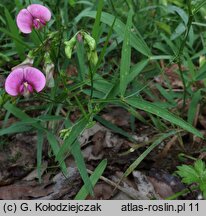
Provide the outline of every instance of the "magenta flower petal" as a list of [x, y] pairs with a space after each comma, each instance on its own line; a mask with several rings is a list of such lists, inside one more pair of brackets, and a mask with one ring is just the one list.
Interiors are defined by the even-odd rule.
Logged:
[[39, 70], [33, 67], [27, 67], [25, 68], [24, 69], [24, 80], [33, 87], [36, 91], [36, 92], [40, 92], [45, 86], [46, 82], [46, 79], [43, 73]]
[[22, 11], [21, 9], [19, 13], [18, 13], [16, 21], [17, 21], [17, 25], [21, 32], [25, 33], [27, 34], [32, 32], [33, 20], [33, 18], [31, 14], [28, 10], [24, 9], [22, 9]]
[[41, 22], [45, 22], [45, 23], [49, 21], [51, 18], [51, 13], [49, 9], [42, 5], [38, 4], [32, 4], [28, 6], [27, 9], [30, 12], [34, 19], [37, 18], [35, 19], [40, 19]]
[[34, 92], [34, 91], [39, 92], [44, 88], [46, 83], [46, 79], [43, 73], [37, 69], [33, 67], [25, 66], [26, 67], [21, 67], [17, 68], [10, 73], [6, 80], [5, 85], [5, 89], [7, 93], [13, 96], [17, 96], [19, 94], [26, 96], [30, 96], [28, 95]]
[[13, 70], [9, 75], [6, 80], [5, 85], [5, 89], [7, 93], [13, 96], [17, 96], [19, 93], [19, 89], [22, 83], [23, 83], [24, 77], [24, 72], [22, 68], [18, 68], [14, 70]]

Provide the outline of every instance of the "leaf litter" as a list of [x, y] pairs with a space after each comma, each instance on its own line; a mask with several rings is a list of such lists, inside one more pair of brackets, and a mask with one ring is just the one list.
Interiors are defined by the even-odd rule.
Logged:
[[[181, 148], [177, 143], [175, 138], [167, 141], [150, 153], [150, 157], [146, 158], [133, 173], [119, 182], [123, 174], [122, 170], [126, 170], [129, 166], [141, 153], [155, 132], [153, 129], [146, 128], [141, 122], [137, 122], [139, 127], [133, 134], [128, 123], [129, 119], [129, 114], [124, 110], [121, 115], [122, 108], [118, 109], [117, 114], [114, 107], [102, 115], [103, 118], [117, 125], [129, 133], [134, 137], [140, 147], [135, 149], [135, 147], [133, 152], [127, 150], [133, 148], [134, 144], [120, 134], [118, 134], [98, 123], [92, 127], [85, 130], [81, 135], [79, 139], [86, 164], [91, 173], [101, 159], [107, 158], [108, 162], [108, 166], [99, 181], [94, 188], [94, 197], [88, 196], [87, 199], [164, 199], [183, 189], [184, 185], [181, 184], [180, 180], [171, 173], [172, 169], [168, 169], [168, 165], [176, 160], [177, 156], [175, 158], [171, 155], [172, 160], [168, 160], [168, 156], [173, 152], [176, 147]], [[47, 152], [49, 147], [45, 141], [43, 151], [42, 178], [42, 183], [39, 184], [36, 166], [36, 142], [37, 138], [35, 133], [28, 132], [25, 134], [19, 134], [12, 136], [10, 141], [0, 154], [0, 165], [5, 169], [1, 169], [0, 176], [0, 199], [73, 199], [82, 185], [82, 181], [73, 159], [70, 155], [66, 158], [66, 162], [69, 175], [67, 178], [60, 172], [58, 168], [52, 160], [48, 160]], [[160, 157], [166, 162], [161, 165], [158, 162]], [[122, 116], [122, 123], [120, 116]]]

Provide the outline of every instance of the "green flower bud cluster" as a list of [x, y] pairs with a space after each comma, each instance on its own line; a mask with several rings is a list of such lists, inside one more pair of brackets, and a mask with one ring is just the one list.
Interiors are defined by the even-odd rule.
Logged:
[[70, 60], [72, 53], [73, 49], [76, 44], [77, 39], [76, 41], [76, 35], [75, 35], [68, 41], [66, 41], [64, 42], [65, 46], [65, 51], [66, 55]]
[[69, 128], [65, 129], [62, 129], [60, 132], [60, 138], [64, 140], [68, 137], [69, 137], [70, 133], [71, 133], [72, 127]]
[[96, 43], [94, 38], [90, 36], [87, 32], [83, 31], [79, 31], [68, 41], [66, 41], [64, 42], [65, 46], [65, 50], [66, 56], [70, 59], [72, 55], [73, 50], [77, 42], [81, 43], [83, 40], [86, 49], [87, 55], [87, 57], [91, 64], [96, 65], [98, 61], [98, 56], [96, 50]]
[[206, 57], [202, 55], [202, 56], [199, 57], [199, 67], [202, 67], [206, 62]]

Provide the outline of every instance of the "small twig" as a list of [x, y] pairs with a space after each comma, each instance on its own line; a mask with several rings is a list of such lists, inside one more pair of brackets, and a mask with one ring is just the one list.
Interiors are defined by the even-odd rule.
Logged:
[[[132, 198], [133, 199], [137, 199], [137, 197], [130, 193], [124, 188], [114, 182], [103, 176], [102, 176], [99, 178], [108, 184], [116, 188], [117, 188], [128, 196]], [[93, 174], [93, 171], [92, 171], [88, 169], [87, 168], [87, 172], [90, 174]]]
[[191, 192], [192, 191], [199, 189], [199, 187], [197, 186], [193, 186], [192, 188], [188, 188], [181, 190], [183, 191], [178, 192], [173, 195], [166, 198], [166, 200], [174, 200], [179, 197], [182, 196], [183, 196]]
[[175, 145], [175, 143], [178, 138], [177, 134], [176, 136], [175, 134], [171, 139], [166, 145], [162, 151], [154, 158], [159, 159], [161, 159], [166, 156], [168, 152], [172, 146], [174, 143]]

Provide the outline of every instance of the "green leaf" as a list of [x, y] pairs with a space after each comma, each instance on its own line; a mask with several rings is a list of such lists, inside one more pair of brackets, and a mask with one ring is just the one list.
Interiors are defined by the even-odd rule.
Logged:
[[127, 78], [130, 70], [131, 56], [131, 55], [130, 36], [132, 24], [132, 18], [133, 14], [132, 10], [130, 10], [128, 16], [127, 23], [125, 28], [123, 44], [121, 54], [120, 72], [120, 92], [122, 96], [124, 95], [127, 87]]
[[97, 90], [106, 94], [109, 92], [107, 91], [111, 91], [109, 90], [113, 87], [111, 83], [98, 74], [96, 74], [98, 73], [94, 74], [94, 81], [93, 85], [94, 85], [93, 87]]
[[206, 78], [206, 63], [204, 63], [200, 68], [197, 73], [197, 74], [195, 78], [196, 81], [202, 80]]
[[[11, 15], [7, 9], [8, 8], [4, 8], [4, 11], [8, 26], [11, 33], [14, 37], [18, 38], [19, 41], [22, 41], [21, 37], [20, 37], [18, 29]], [[25, 48], [16, 40], [14, 40], [14, 43], [16, 47], [17, 51], [19, 55], [22, 60], [26, 57], [24, 57]]]
[[81, 42], [77, 41], [76, 46], [76, 52], [78, 61], [79, 71], [78, 75], [81, 81], [85, 80], [85, 76], [87, 69], [86, 70], [85, 59], [85, 51], [84, 47], [83, 42]]
[[15, 0], [15, 3], [19, 11], [24, 8], [20, 1], [19, 0]]
[[198, 160], [194, 163], [194, 167], [197, 172], [200, 176], [204, 173], [205, 170], [206, 172], [205, 167], [205, 162], [202, 160]]
[[15, 133], [22, 133], [28, 131], [29, 131], [33, 128], [27, 125], [24, 124], [26, 123], [18, 122], [16, 123], [15, 123], [9, 127], [8, 128], [4, 128], [0, 129], [0, 136], [7, 135]]
[[96, 16], [95, 21], [92, 32], [92, 36], [95, 40], [97, 44], [98, 42], [98, 38], [100, 30], [100, 25], [101, 15], [104, 3], [104, 0], [99, 0], [97, 5], [98, 5]]
[[42, 162], [42, 151], [44, 138], [43, 136], [43, 132], [40, 130], [38, 130], [37, 137], [37, 173], [40, 184], [41, 182], [41, 178]]
[[188, 65], [192, 80], [194, 82], [196, 75], [196, 67], [193, 62], [190, 55], [188, 55], [190, 54], [186, 52], [185, 54], [186, 56], [186, 60]]
[[180, 23], [176, 28], [170, 38], [172, 40], [174, 40], [180, 36], [185, 32], [186, 28], [184, 24], [182, 23]]
[[39, 116], [38, 119], [42, 121], [55, 121], [61, 120], [65, 119], [61, 116], [46, 115], [41, 115], [43, 116]]
[[94, 73], [95, 75], [98, 68], [105, 56], [105, 52], [106, 53], [110, 38], [113, 32], [113, 28], [116, 21], [116, 17], [113, 21], [112, 25], [111, 25], [109, 30], [108, 33], [108, 34], [104, 43], [104, 46], [101, 50], [101, 52], [99, 56], [98, 61], [93, 71], [93, 75]]
[[206, 1], [205, 0], [201, 0], [203, 1], [198, 2], [195, 6], [193, 10], [193, 14], [195, 14], [202, 8], [203, 8], [206, 3]]
[[47, 132], [47, 138], [53, 152], [55, 156], [56, 161], [58, 161], [62, 171], [65, 176], [67, 176], [67, 168], [65, 163], [63, 157], [59, 156], [59, 155], [57, 156], [58, 153], [60, 148], [55, 136], [50, 132]]
[[184, 165], [176, 167], [178, 168], [178, 171], [175, 172], [180, 176], [181, 176], [182, 180], [182, 182], [187, 184], [191, 184], [195, 182], [199, 182], [199, 176], [195, 169], [192, 166], [188, 165]]
[[167, 24], [163, 22], [155, 21], [156, 25], [161, 29], [165, 31], [166, 33], [170, 35], [171, 33], [171, 27]]
[[188, 115], [187, 113], [188, 118], [187, 121], [191, 124], [193, 124], [196, 114], [197, 110], [198, 103], [199, 103], [202, 97], [201, 94], [201, 90], [196, 91], [193, 95], [192, 98], [192, 99], [190, 103], [190, 105], [188, 111]]
[[30, 49], [30, 46], [25, 43], [23, 42], [25, 41], [20, 40], [22, 39], [17, 36], [18, 35], [11, 34], [13, 33], [3, 28], [0, 28], [0, 31], [12, 38], [15, 42], [16, 40], [16, 43], [19, 43], [22, 47], [23, 45], [24, 50], [26, 48]]
[[25, 113], [14, 105], [8, 102], [4, 105], [4, 108], [12, 113], [13, 115], [22, 120], [30, 120], [33, 118], [31, 118]]
[[192, 133], [197, 136], [203, 139], [204, 139], [204, 137], [200, 131], [195, 128], [190, 124], [185, 121], [179, 117], [171, 113], [165, 109], [158, 106], [153, 103], [149, 102], [139, 98], [127, 98], [129, 99], [125, 99], [125, 102], [134, 107], [140, 109], [158, 116], [168, 121], [173, 124], [174, 124], [187, 131]]
[[173, 94], [172, 93], [174, 92], [167, 92], [161, 85], [157, 83], [156, 85], [155, 83], [155, 85], [161, 94], [165, 99], [168, 99], [166, 100], [172, 104], [176, 104], [174, 100], [173, 99]]
[[70, 5], [70, 6], [74, 7], [75, 3], [76, 5], [76, 0], [68, 0], [68, 1]]
[[168, 8], [167, 6], [168, 12], [176, 14], [174, 13], [176, 13], [180, 16], [183, 21], [185, 25], [186, 26], [188, 22], [188, 16], [186, 12], [182, 9], [179, 7], [172, 5], [169, 5]]
[[44, 130], [42, 131], [47, 131], [47, 129], [43, 127], [42, 127], [40, 123], [38, 123], [38, 119], [31, 118], [30, 116], [29, 116], [24, 112], [20, 109], [18, 108], [14, 105], [8, 102], [4, 105], [4, 108], [14, 115], [15, 116], [21, 120], [22, 120], [22, 122], [26, 123], [31, 124], [34, 128]]
[[127, 86], [132, 80], [133, 82], [134, 78], [138, 76], [148, 63], [149, 61], [150, 60], [147, 59], [143, 60], [131, 67], [130, 71], [126, 79], [127, 79]]
[[206, 183], [205, 182], [201, 184], [200, 185], [200, 189], [204, 194], [204, 190], [206, 193]]
[[93, 187], [89, 177], [87, 171], [83, 156], [81, 151], [80, 144], [78, 140], [76, 140], [72, 145], [70, 149], [71, 152], [74, 157], [79, 171], [83, 181], [84, 181], [85, 187], [85, 188], [89, 194], [93, 195]]
[[[93, 188], [103, 173], [107, 165], [107, 160], [105, 159], [101, 161], [101, 162], [96, 168], [90, 177], [90, 181], [91, 181]], [[83, 200], [87, 197], [88, 193], [88, 192], [85, 185], [84, 184], [77, 194], [74, 199], [77, 200]]]
[[[178, 50], [178, 49], [175, 43], [175, 41], [171, 41], [171, 39], [166, 36], [166, 35], [162, 33], [160, 36], [161, 36], [161, 37], [165, 42], [171, 50], [175, 56], [176, 54], [177, 56]], [[162, 46], [162, 44], [159, 45]], [[167, 53], [168, 55], [168, 50]]]

